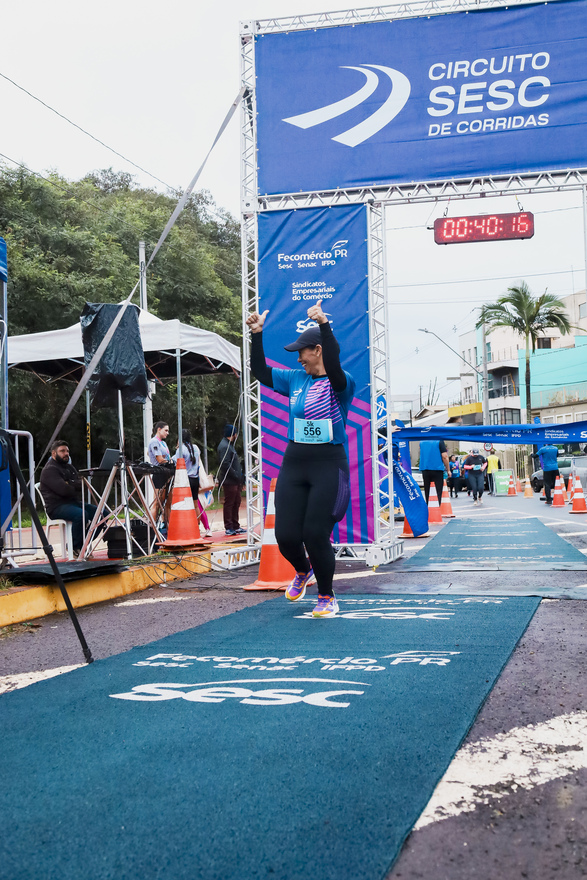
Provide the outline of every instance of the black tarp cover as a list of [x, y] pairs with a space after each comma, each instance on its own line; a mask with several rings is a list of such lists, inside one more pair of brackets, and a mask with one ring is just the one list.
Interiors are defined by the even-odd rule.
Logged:
[[[144, 403], [148, 392], [148, 388], [144, 356], [139, 327], [139, 309], [132, 305], [127, 307], [117, 328], [100, 362], [88, 384], [92, 397], [92, 403], [96, 408], [117, 405], [118, 389], [122, 392], [123, 403]], [[86, 303], [80, 319], [86, 369], [121, 307], [117, 304], [95, 303]]]

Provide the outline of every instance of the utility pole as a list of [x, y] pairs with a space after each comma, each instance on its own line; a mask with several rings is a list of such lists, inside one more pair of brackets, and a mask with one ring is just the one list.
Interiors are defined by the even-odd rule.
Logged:
[[[148, 453], [147, 451], [149, 442], [152, 435], [153, 424], [152, 405], [152, 397], [155, 392], [155, 382], [149, 379], [148, 384], [148, 393], [147, 398], [143, 406], [143, 442], [144, 444], [143, 457], [146, 462]], [[140, 305], [141, 310], [148, 311], [147, 303], [146, 262], [145, 241], [139, 241], [139, 264], [140, 276], [139, 283]]]
[[488, 403], [488, 387], [487, 364], [485, 336], [485, 329], [483, 329], [483, 348], [482, 371], [479, 371], [476, 365], [471, 364], [437, 334], [433, 331], [423, 328], [419, 328], [419, 332], [424, 332], [434, 336], [468, 366], [473, 369], [477, 376], [481, 378], [482, 386], [482, 412], [484, 424], [487, 424], [489, 408]]
[[488, 379], [487, 345], [486, 340], [486, 326], [483, 322], [482, 329], [482, 409], [483, 425], [489, 425], [489, 402]]

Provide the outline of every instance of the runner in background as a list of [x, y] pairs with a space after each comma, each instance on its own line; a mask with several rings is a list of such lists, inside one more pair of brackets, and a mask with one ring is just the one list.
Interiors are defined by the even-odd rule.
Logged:
[[493, 446], [487, 459], [487, 469], [489, 493], [492, 495], [496, 495], [496, 491], [494, 475], [494, 472], [501, 469], [501, 463]]
[[556, 477], [560, 475], [558, 467], [558, 448], [552, 444], [547, 444], [538, 450], [538, 454], [541, 458], [543, 465], [543, 480], [547, 505], [552, 503], [552, 494], [556, 481]]
[[459, 459], [457, 455], [452, 455], [449, 459], [450, 473], [447, 483], [450, 493], [451, 498], [458, 498], [459, 485], [461, 476], [461, 467]]
[[252, 334], [251, 369], [256, 379], [289, 399], [288, 442], [277, 482], [275, 498], [275, 536], [281, 553], [294, 567], [297, 574], [286, 590], [286, 599], [298, 602], [305, 594], [307, 585], [316, 577], [319, 601], [313, 611], [314, 617], [333, 617], [339, 609], [332, 586], [336, 559], [330, 538], [335, 524], [344, 517], [350, 498], [349, 466], [345, 447], [347, 417], [356, 382], [340, 365], [339, 354], [340, 348], [319, 300], [306, 313], [319, 326], [306, 329], [286, 350], [296, 352], [303, 370], [269, 368], [265, 361], [262, 333], [268, 310], [261, 315], [255, 312], [246, 320]]
[[443, 440], [426, 440], [420, 442], [420, 456], [419, 467], [422, 475], [426, 501], [428, 505], [431, 484], [434, 482], [439, 505], [441, 503], [445, 473], [450, 478], [450, 464], [446, 445]]
[[485, 471], [487, 467], [487, 460], [480, 453], [479, 449], [474, 448], [464, 462], [464, 468], [468, 475], [468, 480], [473, 496], [475, 507], [482, 503], [482, 498], [484, 489]]

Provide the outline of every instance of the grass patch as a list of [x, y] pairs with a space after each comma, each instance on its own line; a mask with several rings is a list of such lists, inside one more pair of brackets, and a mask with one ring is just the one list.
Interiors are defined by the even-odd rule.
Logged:
[[0, 627], [0, 640], [23, 633], [33, 633], [42, 625], [38, 624], [33, 624], [26, 622], [24, 623], [19, 623]]

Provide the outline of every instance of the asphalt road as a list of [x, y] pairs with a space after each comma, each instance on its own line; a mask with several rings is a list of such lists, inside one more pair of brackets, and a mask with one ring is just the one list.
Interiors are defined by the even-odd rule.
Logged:
[[[587, 601], [545, 598], [419, 822], [386, 880], [490, 880], [520, 878], [535, 880], [573, 880], [587, 875]], [[200, 576], [78, 611], [80, 623], [95, 658], [106, 657], [274, 597], [270, 594], [242, 592], [242, 585], [255, 580], [256, 568], [233, 573]], [[492, 589], [498, 592], [522, 582], [562, 590], [571, 586], [587, 597], [587, 571], [535, 571], [530, 564], [522, 571], [410, 572], [397, 563], [372, 571], [355, 562], [339, 560], [335, 587], [341, 592], [399, 591], [450, 584], [475, 591]], [[66, 614], [59, 614], [13, 628], [0, 636], [0, 692], [25, 685], [41, 676], [84, 662], [76, 635]], [[504, 531], [519, 518], [535, 515], [587, 555], [587, 516], [570, 516], [567, 509], [548, 508], [536, 498], [486, 498], [483, 506], [475, 509], [464, 495], [454, 503], [455, 513], [474, 516], [477, 522], [504, 520]], [[406, 554], [412, 555], [423, 541], [406, 542]]]

